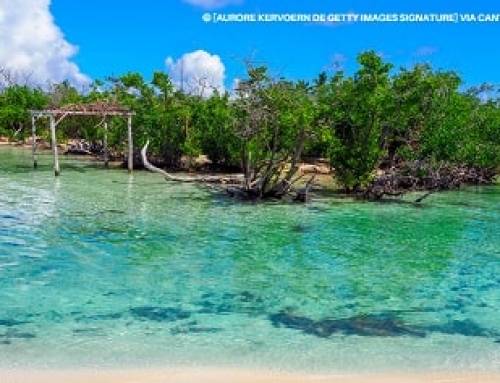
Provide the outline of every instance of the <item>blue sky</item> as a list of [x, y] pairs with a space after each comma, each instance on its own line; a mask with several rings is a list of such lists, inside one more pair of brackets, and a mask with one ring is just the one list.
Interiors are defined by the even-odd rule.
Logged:
[[[79, 51], [72, 59], [84, 73], [93, 79], [134, 70], [148, 77], [153, 70], [165, 69], [165, 59], [170, 56], [176, 59], [186, 53], [201, 49], [220, 56], [226, 71], [226, 86], [230, 86], [233, 79], [244, 76], [243, 58], [251, 56], [267, 64], [275, 72], [288, 77], [311, 79], [322, 70], [330, 68], [334, 59], [340, 59], [346, 71], [351, 73], [356, 67], [355, 57], [360, 51], [373, 49], [398, 66], [408, 66], [420, 61], [430, 62], [437, 68], [458, 70], [468, 86], [484, 82], [500, 83], [500, 23], [480, 24], [340, 24], [334, 25], [241, 23], [229, 24], [206, 24], [200, 19], [206, 9], [181, 0], [83, 0], [77, 1], [53, 0], [49, 8], [68, 42], [79, 47]], [[500, 5], [493, 0], [357, 0], [240, 0], [238, 4], [232, 4], [215, 9], [216, 12], [367, 12], [475, 12], [500, 13]]]

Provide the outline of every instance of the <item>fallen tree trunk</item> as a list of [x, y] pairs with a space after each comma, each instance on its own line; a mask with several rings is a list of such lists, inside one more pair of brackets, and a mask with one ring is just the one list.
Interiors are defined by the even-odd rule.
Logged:
[[179, 176], [173, 175], [164, 170], [157, 167], [150, 163], [147, 157], [147, 149], [149, 145], [149, 139], [144, 146], [141, 151], [141, 155], [144, 166], [149, 171], [163, 175], [167, 180], [175, 181], [180, 182], [192, 182], [209, 183], [232, 184], [241, 184], [243, 181], [243, 175], [236, 175], [232, 176], [228, 175], [220, 176]]

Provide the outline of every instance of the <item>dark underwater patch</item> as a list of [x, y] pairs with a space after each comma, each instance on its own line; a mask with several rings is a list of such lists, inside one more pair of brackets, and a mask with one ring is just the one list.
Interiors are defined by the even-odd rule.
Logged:
[[211, 292], [207, 293], [205, 293], [201, 295], [201, 299], [207, 299], [215, 297], [215, 294]]
[[36, 335], [32, 333], [28, 332], [23, 332], [10, 328], [5, 332], [6, 333], [0, 334], [0, 338], [3, 338], [1, 342], [0, 343], [5, 344], [11, 344], [13, 339], [26, 339], [24, 340], [36, 338]]
[[121, 313], [110, 313], [106, 314], [100, 314], [88, 315], [80, 316], [75, 319], [77, 322], [88, 321], [112, 320], [116, 320], [122, 318], [123, 314]]
[[235, 313], [254, 315], [261, 314], [263, 310], [262, 308], [263, 300], [250, 292], [246, 291], [239, 293], [225, 293], [220, 296], [210, 293], [203, 294], [200, 301], [195, 303], [202, 308], [197, 313], [206, 314], [212, 314], [221, 315]]
[[17, 218], [15, 216], [8, 214], [0, 214], [0, 219], [5, 219], [16, 220]]
[[135, 307], [130, 309], [130, 313], [136, 318], [144, 320], [148, 320], [160, 322], [167, 322], [180, 320], [189, 318], [191, 315], [191, 313], [187, 311], [178, 308], [166, 307], [142, 306], [144, 307]]
[[218, 236], [218, 239], [223, 241], [230, 242], [236, 242], [240, 240], [240, 238], [231, 236], [230, 235], [222, 234]]
[[26, 324], [31, 322], [25, 321], [20, 321], [13, 319], [0, 319], [0, 326], [2, 326], [11, 327]]
[[43, 316], [48, 320], [53, 322], [60, 323], [64, 320], [64, 315], [54, 310], [53, 310], [46, 312]]
[[214, 333], [221, 332], [223, 328], [212, 327], [192, 326], [189, 326], [185, 327], [176, 327], [170, 330], [171, 334], [174, 335], [187, 334], [208, 333]]
[[283, 312], [279, 313], [268, 316], [271, 322], [275, 327], [284, 327], [292, 329], [300, 330], [306, 333], [311, 334], [315, 334], [316, 322], [310, 318], [299, 316], [294, 315]]
[[449, 301], [444, 307], [444, 309], [453, 311], [458, 312], [463, 312], [465, 306], [464, 303], [463, 303], [459, 301]]
[[19, 247], [23, 246], [22, 244], [10, 241], [4, 241], [6, 242], [2, 242], [6, 245], [12, 247]]
[[297, 225], [293, 225], [291, 229], [293, 233], [304, 233], [310, 230], [309, 229], [307, 226], [306, 226], [302, 224], [295, 224]]
[[212, 314], [225, 315], [230, 314], [236, 311], [236, 307], [232, 303], [228, 302], [216, 303], [209, 301], [203, 301], [198, 303], [202, 308], [197, 313], [204, 314]]
[[103, 211], [105, 212], [115, 214], [125, 214], [126, 212], [122, 210], [114, 209], [107, 209]]
[[420, 337], [425, 337], [425, 332], [419, 329], [407, 325], [398, 318], [388, 314], [366, 315], [361, 315], [348, 318], [315, 320], [305, 317], [299, 316], [284, 312], [270, 315], [269, 318], [273, 326], [290, 328], [302, 331], [307, 334], [313, 335], [324, 338], [328, 337], [334, 334], [385, 337], [407, 336]]
[[466, 320], [453, 320], [446, 323], [445, 324], [435, 325], [425, 327], [426, 331], [436, 332], [453, 335], [458, 335], [480, 337], [490, 337], [499, 335], [488, 329], [482, 327], [473, 321], [468, 319]]
[[307, 210], [319, 212], [323, 213], [324, 212], [328, 212], [330, 209], [326, 207], [311, 206], [306, 208], [309, 209]]
[[243, 291], [243, 292], [239, 294], [239, 300], [243, 302], [248, 302], [261, 303], [263, 302], [262, 298], [258, 297], [251, 293], [247, 291]]
[[315, 320], [302, 316], [295, 315], [289, 312], [283, 311], [282, 312], [270, 315], [269, 318], [274, 327], [284, 327], [299, 330], [307, 334], [325, 338], [335, 334], [365, 336], [388, 337], [402, 336], [423, 337], [430, 333], [438, 333], [452, 335], [459, 335], [477, 337], [498, 338], [500, 334], [486, 328], [480, 326], [472, 320], [453, 320], [443, 324], [425, 326], [411, 325], [406, 323], [396, 315], [389, 313], [374, 314], [353, 316], [348, 318]]
[[32, 339], [36, 338], [36, 335], [32, 333], [24, 332], [13, 332], [15, 333], [9, 334], [7, 336], [8, 338], [25, 339]]
[[77, 329], [73, 329], [73, 334], [76, 336], [84, 335], [85, 336], [104, 336], [105, 334], [104, 330], [100, 328], [79, 328]]

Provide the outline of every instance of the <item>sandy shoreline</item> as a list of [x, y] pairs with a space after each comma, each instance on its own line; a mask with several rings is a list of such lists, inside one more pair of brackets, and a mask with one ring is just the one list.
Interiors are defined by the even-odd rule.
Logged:
[[330, 382], [335, 383], [419, 383], [423, 382], [430, 383], [500, 383], [500, 373], [468, 372], [458, 373], [415, 373], [411, 374], [401, 373], [349, 374], [312, 375], [293, 373], [267, 371], [231, 369], [201, 368], [200, 369], [110, 370], [59, 370], [55, 371], [43, 370], [0, 370], [0, 382], [5, 383], [140, 383], [198, 383], [202, 382], [215, 383], [322, 383]]

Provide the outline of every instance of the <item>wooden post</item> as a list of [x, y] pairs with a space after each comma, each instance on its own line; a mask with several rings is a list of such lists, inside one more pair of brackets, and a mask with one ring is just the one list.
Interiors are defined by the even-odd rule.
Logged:
[[104, 137], [103, 141], [104, 151], [104, 163], [106, 168], [110, 167], [109, 166], [109, 158], [108, 143], [107, 138], [108, 128], [108, 124], [106, 120], [104, 122]]
[[36, 150], [37, 146], [36, 139], [36, 119], [34, 115], [32, 115], [32, 152], [33, 164], [34, 168], [37, 168], [37, 163]]
[[54, 115], [50, 115], [50, 122], [51, 138], [51, 142], [54, 160], [54, 172], [56, 177], [60, 175], [60, 169], [59, 164], [58, 153], [56, 135], [56, 124], [55, 120]]
[[128, 117], [128, 171], [132, 173], [133, 167], [133, 149], [132, 128], [132, 118], [130, 114]]

